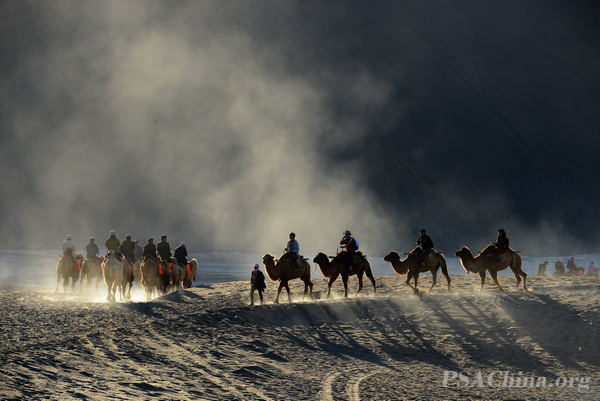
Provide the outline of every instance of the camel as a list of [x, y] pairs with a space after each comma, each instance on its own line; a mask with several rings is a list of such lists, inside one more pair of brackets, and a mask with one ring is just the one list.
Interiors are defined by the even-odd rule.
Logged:
[[482, 292], [485, 282], [486, 269], [490, 274], [500, 291], [504, 291], [500, 285], [497, 278], [497, 272], [510, 267], [517, 280], [516, 288], [518, 289], [522, 276], [524, 290], [528, 290], [526, 286], [526, 280], [527, 274], [522, 271], [522, 259], [520, 255], [510, 248], [508, 253], [509, 258], [498, 263], [494, 262], [490, 257], [490, 253], [495, 250], [495, 246], [490, 244], [480, 252], [478, 256], [474, 257], [471, 251], [468, 247], [464, 246], [454, 254], [460, 259], [462, 267], [469, 273], [479, 274], [481, 278], [481, 290]]
[[63, 285], [63, 290], [66, 294], [69, 281], [71, 278], [71, 287], [73, 292], [75, 292], [75, 285], [79, 278], [80, 272], [79, 270], [80, 264], [84, 257], [80, 252], [75, 259], [73, 255], [72, 249], [68, 249], [66, 253], [60, 257], [58, 262], [56, 271], [57, 275], [57, 283], [55, 291], [57, 294], [59, 291], [59, 283], [62, 275], [64, 280]]
[[82, 292], [83, 284], [85, 278], [87, 280], [86, 285], [86, 290], [89, 291], [92, 285], [92, 280], [96, 279], [95, 280], [96, 286], [96, 292], [98, 292], [98, 288], [101, 280], [103, 276], [101, 265], [103, 258], [101, 257], [97, 257], [93, 258], [86, 258], [83, 262], [81, 267], [80, 276], [80, 292]]
[[134, 279], [134, 283], [138, 284], [136, 285], [141, 285], [141, 267], [142, 261], [137, 259], [136, 258], [135, 263], [133, 269]]
[[187, 271], [186, 270], [186, 275], [183, 281], [183, 288], [190, 288], [195, 283], [196, 277], [196, 273], [198, 269], [198, 264], [197, 260], [194, 258], [188, 261], [189, 268], [189, 272]]
[[310, 272], [310, 264], [302, 258], [302, 262], [304, 266], [303, 270], [294, 271], [295, 264], [291, 256], [291, 252], [287, 252], [280, 256], [278, 260], [275, 260], [274, 256], [270, 254], [265, 254], [263, 257], [263, 261], [268, 277], [273, 281], [279, 281], [279, 285], [274, 303], [279, 303], [279, 298], [282, 287], [287, 290], [288, 300], [291, 304], [290, 290], [288, 282], [290, 280], [298, 278], [302, 280], [305, 284], [303, 300], [309, 290], [310, 290], [310, 296], [312, 300], [312, 289], [313, 285], [311, 281]]
[[130, 300], [131, 298], [131, 289], [133, 285], [134, 277], [134, 265], [128, 260], [124, 258], [123, 262], [123, 275], [121, 284], [120, 289], [121, 299]]
[[123, 270], [124, 272], [123, 263], [115, 255], [114, 250], [109, 250], [109, 254], [102, 264], [105, 285], [106, 285], [108, 294], [107, 295], [107, 301], [112, 302], [116, 302], [115, 294], [118, 287], [121, 287], [121, 293], [122, 295]]
[[174, 257], [171, 261], [171, 266], [169, 270], [169, 281], [170, 287], [172, 291], [178, 291], [182, 286], [183, 281], [186, 277], [187, 273], [186, 267], [183, 266], [178, 263]]
[[142, 264], [140, 268], [141, 272], [141, 285], [145, 288], [146, 296], [147, 301], [150, 301], [154, 293], [158, 291], [158, 287], [163, 282], [164, 271], [161, 276], [161, 268], [158, 261], [151, 257], [144, 257]]
[[[432, 284], [428, 291], [431, 291], [437, 282], [437, 271], [441, 268], [443, 274], [446, 278], [449, 292], [450, 292], [451, 280], [448, 272], [446, 260], [442, 254], [434, 250], [433, 251], [436, 257], [428, 259], [426, 265], [422, 265], [422, 248], [416, 246], [403, 261], [398, 252], [392, 251], [384, 257], [384, 261], [390, 262], [393, 270], [399, 275], [407, 275], [406, 285], [412, 288], [415, 294], [419, 294], [418, 285], [418, 278], [420, 273], [430, 271], [432, 274]], [[414, 279], [414, 288], [410, 283], [410, 279]]]
[[332, 284], [336, 281], [337, 277], [341, 274], [345, 292], [343, 297], [348, 298], [348, 276], [356, 275], [358, 279], [359, 287], [355, 295], [356, 297], [363, 288], [363, 274], [366, 274], [373, 286], [374, 294], [376, 294], [376, 283], [369, 263], [367, 259], [363, 257], [361, 252], [356, 252], [356, 255], [360, 255], [361, 263], [354, 263], [352, 270], [348, 269], [346, 260], [344, 258], [341, 253], [337, 255], [330, 261], [328, 256], [325, 253], [321, 252], [314, 257], [313, 262], [317, 263], [323, 275], [329, 279], [328, 286], [327, 298], [329, 298]]

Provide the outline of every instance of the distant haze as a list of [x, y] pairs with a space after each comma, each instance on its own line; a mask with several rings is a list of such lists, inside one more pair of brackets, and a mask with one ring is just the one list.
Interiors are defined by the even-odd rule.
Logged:
[[122, 240], [127, 233], [143, 242], [167, 233], [172, 243], [186, 241], [193, 250], [227, 250], [280, 253], [293, 230], [304, 252], [334, 252], [344, 230], [352, 230], [366, 254], [382, 254], [390, 250], [409, 251], [422, 228], [427, 228], [437, 248], [451, 254], [463, 244], [477, 251], [495, 239], [498, 228], [505, 228], [514, 248], [530, 255], [598, 252], [600, 211], [600, 73], [599, 3], [590, 1], [320, 1], [3, 1], [0, 5], [1, 107], [0, 167], [3, 175], [0, 215], [1, 247], [59, 247], [67, 234], [72, 234], [80, 250], [92, 235], [102, 244], [113, 228]]

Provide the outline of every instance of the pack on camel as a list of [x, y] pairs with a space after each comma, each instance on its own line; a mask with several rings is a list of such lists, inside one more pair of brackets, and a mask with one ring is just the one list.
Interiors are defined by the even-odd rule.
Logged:
[[481, 290], [482, 292], [485, 282], [486, 271], [489, 271], [491, 276], [498, 287], [500, 291], [504, 291], [500, 285], [497, 278], [497, 273], [509, 267], [514, 274], [517, 280], [516, 288], [518, 288], [522, 277], [524, 290], [528, 290], [526, 284], [526, 280], [527, 274], [522, 271], [522, 257], [516, 252], [509, 248], [508, 253], [496, 256], [496, 261], [492, 260], [491, 253], [495, 251], [496, 247], [492, 244], [490, 244], [480, 252], [478, 256], [474, 257], [471, 251], [468, 247], [464, 246], [454, 254], [460, 259], [462, 267], [469, 273], [479, 274], [481, 278]]
[[101, 264], [104, 259], [103, 257], [97, 257], [93, 258], [86, 258], [83, 262], [81, 267], [80, 276], [80, 292], [82, 292], [84, 280], [85, 278], [86, 282], [86, 290], [89, 291], [92, 285], [92, 280], [95, 280], [96, 286], [95, 284], [96, 292], [98, 292], [100, 282], [103, 278]]
[[[376, 283], [368, 260], [359, 252], [355, 252], [355, 260], [352, 270], [348, 269], [346, 260], [342, 253], [340, 253], [331, 259], [324, 253], [320, 251], [313, 260], [319, 267], [324, 277], [329, 278], [328, 287], [327, 298], [329, 298], [332, 284], [336, 281], [337, 277], [341, 275], [345, 292], [343, 297], [348, 298], [348, 280], [349, 276], [356, 275], [358, 279], [359, 287], [355, 295], [359, 294], [363, 287], [363, 274], [366, 274], [373, 286], [374, 294], [376, 294]], [[361, 262], [356, 262], [358, 259]]]
[[188, 261], [188, 265], [186, 268], [186, 274], [182, 284], [184, 289], [185, 288], [190, 288], [195, 283], [196, 277], [196, 273], [198, 269], [198, 264], [197, 260], [194, 258]]
[[[429, 254], [425, 261], [425, 265], [422, 264], [422, 247], [415, 247], [403, 261], [398, 252], [392, 251], [384, 257], [384, 261], [389, 262], [395, 272], [399, 275], [407, 275], [406, 285], [412, 288], [415, 294], [418, 294], [418, 282], [419, 274], [430, 271], [432, 274], [432, 284], [428, 291], [431, 291], [437, 282], [437, 271], [441, 268], [443, 274], [446, 278], [449, 292], [451, 287], [451, 279], [448, 272], [446, 260], [442, 254], [434, 250]], [[410, 283], [410, 279], [414, 279], [414, 287]]]
[[160, 287], [164, 281], [164, 276], [166, 276], [164, 266], [161, 266], [157, 260], [151, 257], [144, 256], [140, 269], [141, 271], [141, 284], [145, 289], [147, 302], [151, 300], [155, 293], [158, 293]]
[[115, 255], [114, 250], [109, 250], [109, 256], [103, 261], [102, 265], [104, 280], [107, 290], [107, 301], [112, 302], [116, 302], [116, 298], [115, 295], [117, 288], [121, 287], [120, 291], [122, 295], [123, 273], [124, 272], [123, 263]]
[[290, 291], [288, 281], [297, 278], [301, 279], [305, 283], [303, 298], [303, 300], [309, 290], [311, 299], [312, 299], [312, 289], [313, 285], [311, 281], [310, 272], [310, 264], [301, 257], [304, 269], [295, 271], [294, 267], [295, 264], [290, 251], [280, 256], [279, 260], [275, 260], [274, 256], [266, 253], [263, 257], [263, 263], [268, 276], [273, 281], [279, 281], [279, 285], [274, 303], [279, 303], [279, 298], [282, 287], [287, 290], [288, 298], [288, 302], [291, 302]]
[[57, 283], [55, 291], [57, 294], [59, 291], [59, 283], [62, 276], [64, 280], [63, 285], [63, 290], [66, 294], [70, 278], [71, 280], [71, 287], [73, 292], [75, 292], [75, 283], [79, 280], [80, 272], [80, 265], [84, 257], [80, 252], [75, 259], [73, 255], [72, 249], [67, 249], [66, 253], [61, 256], [58, 262], [56, 271], [57, 275]]

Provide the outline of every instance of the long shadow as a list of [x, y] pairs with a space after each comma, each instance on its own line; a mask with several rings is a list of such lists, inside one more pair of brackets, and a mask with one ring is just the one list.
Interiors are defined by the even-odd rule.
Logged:
[[[474, 301], [469, 299], [461, 299], [456, 306], [469, 317], [469, 324], [485, 334], [481, 334], [481, 338], [476, 335], [471, 334], [465, 323], [457, 320], [444, 310], [448, 300], [440, 301], [427, 297], [420, 298], [440, 320], [444, 324], [453, 331], [458, 345], [476, 363], [496, 369], [499, 363], [519, 369], [523, 369], [525, 363], [529, 372], [534, 372], [542, 376], [548, 376], [549, 372], [543, 362], [537, 356], [533, 355], [514, 341], [508, 333], [506, 328], [482, 323], [498, 317], [496, 314], [483, 312]], [[472, 314], [462, 303], [464, 302], [469, 307], [477, 312]]]
[[[578, 316], [575, 310], [555, 299], [549, 294], [537, 294], [531, 294], [537, 301], [532, 301], [507, 294], [502, 303], [502, 307], [506, 313], [519, 323], [519, 328], [536, 341], [538, 345], [555, 358], [566, 367], [582, 370], [586, 368], [580, 364], [583, 362], [597, 367], [600, 366], [600, 346], [598, 341], [600, 330]], [[531, 307], [540, 308], [540, 313], [533, 314], [528, 311]], [[586, 312], [599, 316], [600, 312], [595, 310]]]

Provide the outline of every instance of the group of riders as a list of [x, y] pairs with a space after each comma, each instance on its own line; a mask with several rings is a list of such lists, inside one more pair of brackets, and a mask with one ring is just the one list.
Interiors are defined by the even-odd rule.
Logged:
[[[353, 236], [350, 230], [346, 230], [343, 234], [340, 244], [342, 250], [339, 255], [343, 257], [349, 270], [352, 270], [355, 260], [355, 255], [359, 248], [358, 241]], [[496, 241], [492, 243], [494, 247], [490, 248], [487, 255], [493, 262], [501, 262], [500, 257], [504, 255], [510, 256], [511, 253], [509, 240], [504, 229], [499, 229]], [[422, 251], [422, 257], [421, 261], [422, 265], [426, 265], [429, 256], [433, 252], [434, 244], [430, 236], [427, 234], [425, 229], [421, 229], [416, 244]], [[300, 270], [304, 269], [299, 252], [299, 245], [296, 239], [296, 234], [293, 232], [289, 234], [289, 240], [284, 252], [290, 252], [296, 266], [295, 270]]]
[[[142, 248], [139, 244], [139, 240], [132, 241], [131, 235], [127, 235], [125, 240], [122, 243], [117, 237], [116, 233], [113, 229], [105, 243], [107, 251], [105, 257], [99, 257], [100, 250], [94, 237], [89, 238], [89, 242], [86, 246], [86, 259], [97, 260], [101, 262], [110, 257], [112, 250], [114, 256], [122, 262], [127, 260], [132, 266], [139, 265], [147, 258], [152, 258], [159, 264], [168, 267], [172, 256], [176, 259], [177, 263], [185, 267], [189, 262], [187, 257], [188, 255], [185, 242], [181, 242], [179, 246], [175, 249], [174, 253], [171, 252], [170, 244], [167, 240], [167, 235], [162, 235], [161, 240], [158, 244], [154, 244], [154, 238], [149, 238], [147, 244]], [[63, 243], [62, 248], [63, 255], [73, 257], [76, 253], [76, 247], [71, 235], [67, 235], [66, 239]]]

